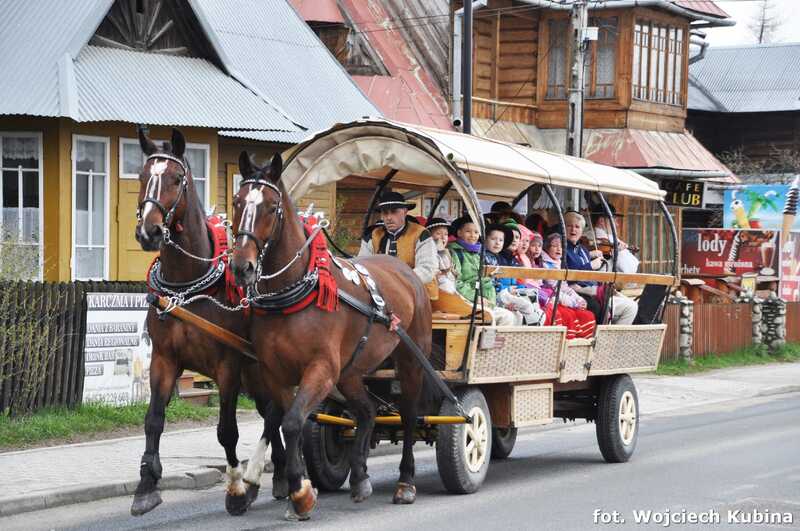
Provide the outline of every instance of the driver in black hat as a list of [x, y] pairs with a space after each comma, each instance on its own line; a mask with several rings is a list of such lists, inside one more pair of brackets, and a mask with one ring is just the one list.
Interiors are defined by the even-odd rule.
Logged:
[[374, 227], [372, 231], [366, 234], [361, 244], [359, 256], [370, 256], [380, 254], [395, 256], [409, 265], [428, 290], [430, 297], [435, 300], [438, 296], [438, 287], [435, 277], [438, 267], [437, 249], [429, 231], [407, 213], [416, 206], [406, 201], [402, 194], [395, 192], [384, 192], [375, 210], [380, 212], [382, 224]]

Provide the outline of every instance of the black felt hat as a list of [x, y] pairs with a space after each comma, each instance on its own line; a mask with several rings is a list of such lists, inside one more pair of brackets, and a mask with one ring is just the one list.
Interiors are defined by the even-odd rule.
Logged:
[[450, 223], [443, 218], [437, 217], [433, 217], [428, 220], [426, 224], [426, 228], [430, 230], [431, 229], [439, 227], [443, 227], [450, 228]]
[[416, 204], [407, 202], [404, 196], [397, 192], [388, 191], [382, 194], [374, 210], [379, 211], [386, 209], [404, 208], [410, 210], [416, 207]]

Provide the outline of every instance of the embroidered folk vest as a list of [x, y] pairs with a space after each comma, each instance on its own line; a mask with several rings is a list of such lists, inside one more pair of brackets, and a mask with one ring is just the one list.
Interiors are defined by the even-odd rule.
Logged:
[[[415, 265], [416, 246], [422, 233], [426, 230], [423, 226], [416, 223], [407, 222], [404, 230], [400, 236], [395, 240], [396, 250], [396, 257], [408, 265], [413, 269]], [[390, 254], [387, 248], [390, 244], [389, 238], [384, 227], [379, 226], [374, 229], [371, 235], [371, 241], [372, 249], [374, 254]], [[434, 300], [438, 299], [438, 283], [435, 277], [432, 281], [425, 285], [427, 291], [430, 299]]]

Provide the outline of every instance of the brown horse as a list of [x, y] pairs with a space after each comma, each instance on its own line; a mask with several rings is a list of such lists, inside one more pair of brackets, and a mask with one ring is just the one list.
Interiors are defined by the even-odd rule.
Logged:
[[[162, 472], [159, 456], [159, 444], [165, 421], [165, 409], [170, 400], [177, 378], [185, 368], [210, 376], [218, 384], [220, 400], [218, 439], [225, 450], [229, 483], [226, 496], [226, 508], [230, 514], [242, 514], [257, 496], [268, 441], [272, 443], [272, 458], [276, 471], [273, 481], [273, 496], [285, 497], [288, 493], [284, 474], [285, 454], [277, 427], [279, 421], [278, 412], [271, 407], [258, 368], [254, 362], [244, 359], [240, 353], [211, 339], [197, 328], [150, 308], [146, 319], [153, 346], [150, 373], [151, 397], [145, 421], [146, 449], [141, 461], [140, 478], [131, 509], [133, 515], [144, 514], [162, 503], [157, 484]], [[248, 332], [242, 312], [232, 312], [221, 308], [226, 302], [225, 275], [215, 268], [212, 242], [204, 211], [200, 203], [189, 166], [184, 158], [185, 140], [179, 131], [173, 129], [172, 140], [160, 149], [140, 130], [140, 145], [147, 158], [140, 175], [138, 220], [135, 237], [145, 251], [160, 251], [159, 263], [149, 274], [148, 283], [151, 288], [170, 296], [181, 294], [188, 298], [201, 292], [207, 295], [188, 305], [191, 311], [240, 336]], [[238, 433], [236, 421], [236, 404], [242, 382], [255, 401], [259, 412], [265, 419], [265, 429], [245, 474], [236, 456]], [[215, 292], [208, 296], [209, 287]]]
[[[308, 416], [336, 386], [346, 398], [349, 411], [355, 414], [358, 428], [349, 456], [351, 496], [356, 503], [365, 499], [373, 492], [367, 474], [366, 458], [375, 416], [375, 408], [363, 383], [364, 375], [376, 369], [391, 353], [401, 385], [400, 411], [402, 416], [403, 448], [399, 482], [393, 498], [394, 503], [413, 503], [415, 499], [413, 446], [417, 406], [422, 384], [422, 370], [413, 353], [389, 327], [377, 324], [369, 330], [368, 317], [339, 300], [338, 309], [329, 312], [313, 303], [300, 311], [288, 314], [281, 311], [255, 311], [251, 318], [250, 337], [262, 365], [269, 393], [285, 412], [281, 425], [286, 444], [290, 500], [286, 518], [308, 519], [316, 503], [316, 493], [309, 481], [302, 479], [303, 468], [300, 457], [302, 428]], [[309, 239], [281, 182], [282, 158], [276, 154], [269, 167], [257, 167], [244, 151], [239, 161], [243, 181], [234, 203], [237, 232], [231, 264], [238, 284], [249, 287], [253, 306], [257, 308], [259, 301], [275, 301], [283, 297], [280, 307], [293, 303], [285, 295], [306, 282], [311, 254], [307, 245]], [[381, 291], [387, 312], [407, 330], [410, 337], [429, 355], [431, 348], [431, 306], [425, 288], [408, 265], [393, 257], [377, 256], [354, 261], [366, 269]], [[369, 307], [372, 297], [362, 282], [358, 285], [348, 280], [338, 268], [331, 266], [331, 272], [339, 289]], [[363, 335], [368, 339], [357, 347]]]

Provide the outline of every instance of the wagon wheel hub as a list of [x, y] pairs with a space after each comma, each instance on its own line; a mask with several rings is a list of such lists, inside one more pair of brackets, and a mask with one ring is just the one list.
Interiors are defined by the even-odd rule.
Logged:
[[623, 444], [628, 445], [633, 441], [637, 425], [636, 409], [635, 402], [633, 395], [630, 391], [626, 391], [621, 397], [619, 411], [619, 432]]
[[475, 473], [479, 471], [485, 462], [488, 448], [490, 435], [486, 416], [482, 409], [478, 407], [474, 407], [469, 412], [472, 422], [465, 425], [464, 436], [464, 448], [467, 466], [470, 471]]

